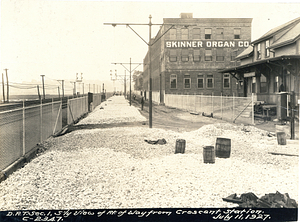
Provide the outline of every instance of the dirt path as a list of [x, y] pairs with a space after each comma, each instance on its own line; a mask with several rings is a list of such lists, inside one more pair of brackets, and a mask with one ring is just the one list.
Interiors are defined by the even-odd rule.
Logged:
[[[203, 126], [209, 124], [225, 122], [221, 120], [211, 118], [200, 115], [193, 114], [186, 111], [181, 110], [164, 106], [153, 104], [152, 109], [152, 128], [158, 128], [175, 131], [176, 132], [182, 132], [186, 131], [187, 132], [199, 129]], [[141, 109], [141, 104], [137, 101], [133, 99], [132, 104], [133, 106], [137, 107], [142, 115], [149, 120], [149, 109], [147, 102], [145, 105], [142, 111]], [[149, 121], [146, 122], [147, 128], [149, 125]]]

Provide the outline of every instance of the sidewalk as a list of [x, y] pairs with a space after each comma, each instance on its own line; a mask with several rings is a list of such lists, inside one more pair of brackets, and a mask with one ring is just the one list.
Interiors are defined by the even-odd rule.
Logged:
[[[266, 132], [251, 126], [244, 127], [225, 123], [215, 123], [206, 125], [196, 130], [189, 132], [177, 132], [157, 128], [139, 127], [121, 127], [86, 129], [79, 129], [59, 137], [51, 138], [43, 143], [44, 152], [0, 183], [0, 210], [77, 209], [164, 208], [198, 208], [211, 207], [215, 208], [230, 207], [237, 207], [236, 204], [226, 202], [221, 199], [234, 193], [241, 194], [247, 192], [253, 192], [259, 197], [269, 193], [288, 193], [291, 198], [298, 200], [298, 155], [299, 144], [290, 140], [286, 146], [279, 146], [275, 137], [268, 137]], [[136, 108], [128, 105], [123, 97], [112, 97], [98, 107], [78, 124], [92, 125], [130, 121], [141, 121], [145, 120]], [[216, 158], [214, 164], [205, 164], [203, 157], [203, 147], [214, 145], [218, 137], [231, 138], [231, 158]], [[174, 154], [177, 138], [186, 140], [185, 154]], [[144, 139], [153, 140], [164, 138], [168, 143], [164, 145], [153, 145], [146, 143]], [[270, 152], [277, 152], [293, 154], [292, 156], [270, 154]]]

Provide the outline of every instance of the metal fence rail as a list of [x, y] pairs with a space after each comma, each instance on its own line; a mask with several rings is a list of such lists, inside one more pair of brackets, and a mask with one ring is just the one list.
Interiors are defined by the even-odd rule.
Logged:
[[0, 113], [0, 169], [2, 170], [33, 149], [35, 145], [41, 142], [60, 130], [62, 127], [62, 111], [61, 107], [62, 105], [61, 101], [50, 103], [27, 107], [23, 106], [23, 108], [1, 112]]
[[82, 97], [70, 99], [69, 99], [67, 103], [68, 104], [67, 113], [67, 123], [70, 124], [77, 120], [79, 118], [84, 114], [88, 112], [88, 97], [86, 96]]
[[165, 105], [168, 106], [192, 112], [200, 113], [206, 115], [211, 115], [217, 118], [232, 122], [238, 122], [248, 124], [254, 124], [254, 115], [253, 104], [255, 100], [254, 96], [250, 97], [235, 97], [219, 96], [197, 95], [187, 95], [169, 94], [165, 94]]
[[[53, 102], [25, 107], [25, 102], [23, 102], [23, 108], [19, 108], [0, 112], [0, 170], [3, 170], [21, 157], [25, 155], [33, 149], [38, 143], [42, 142], [52, 135], [62, 130], [63, 124], [63, 106], [62, 101], [55, 101], [57, 102], [51, 101]], [[67, 124], [71, 124], [83, 115], [88, 112], [88, 96], [78, 97], [79, 98], [68, 99], [66, 108], [67, 110], [65, 118], [67, 119]], [[101, 104], [102, 99], [101, 94], [93, 94], [93, 108]]]

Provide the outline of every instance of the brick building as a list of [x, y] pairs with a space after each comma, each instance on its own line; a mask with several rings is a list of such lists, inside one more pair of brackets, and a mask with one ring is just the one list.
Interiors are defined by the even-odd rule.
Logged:
[[[164, 103], [164, 94], [178, 94], [229, 95], [237, 95], [243, 92], [242, 87], [234, 76], [227, 73], [219, 73], [219, 71], [224, 69], [239, 65], [235, 60], [236, 56], [248, 47], [251, 39], [251, 18], [193, 18], [192, 13], [182, 13], [179, 18], [163, 18], [163, 24], [155, 37], [151, 39], [151, 66], [152, 88], [154, 96], [159, 103]], [[149, 87], [148, 64], [149, 51], [144, 58], [143, 83], [143, 90], [148, 91]]]

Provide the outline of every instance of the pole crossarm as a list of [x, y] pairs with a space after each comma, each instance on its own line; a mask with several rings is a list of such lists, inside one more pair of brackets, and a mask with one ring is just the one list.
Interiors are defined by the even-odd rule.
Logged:
[[[143, 23], [145, 24], [139, 23], [104, 23], [104, 25], [112, 25], [114, 27], [118, 25], [122, 25], [126, 26], [133, 25], [149, 25], [149, 23]], [[170, 23], [156, 24], [152, 24], [151, 22], [151, 25], [176, 25], [191, 26], [196, 26], [195, 24], [191, 23]]]
[[[122, 25], [126, 26], [133, 25], [149, 25], [149, 23], [104, 23], [104, 25], [112, 25], [114, 27], [118, 25]], [[151, 24], [154, 25], [165, 25], [163, 24]]]
[[[149, 90], [149, 128], [152, 128], [152, 86], [151, 67], [151, 46], [152, 46], [159, 40], [171, 29], [175, 26], [179, 25], [187, 27], [190, 26], [197, 26], [194, 24], [184, 23], [174, 24], [170, 23], [158, 24], [152, 24], [151, 21], [152, 17], [150, 14], [149, 19], [149, 23], [104, 23], [104, 25], [113, 25], [111, 26], [115, 27], [118, 25], [123, 25], [130, 28], [133, 32], [141, 38], [148, 46], [148, 60], [149, 66], [148, 70], [149, 76], [149, 80], [148, 84]], [[160, 36], [153, 42], [151, 44], [151, 27], [154, 25], [158, 25], [162, 26], [166, 25], [170, 25], [170, 27]], [[134, 25], [145, 25], [149, 26], [149, 42], [148, 42], [141, 37], [131, 26], [133, 26]], [[131, 65], [133, 63], [130, 63], [130, 71], [121, 63], [120, 63], [126, 70], [130, 72], [130, 80], [131, 78], [131, 70], [132, 72]], [[130, 106], [131, 104], [131, 87], [130, 89]]]
[[[128, 72], [134, 71], [137, 67], [141, 65], [141, 63], [111, 63], [117, 65], [118, 64], [122, 65]], [[134, 64], [138, 64], [137, 65], [134, 69], [130, 71], [131, 70], [127, 69], [127, 67], [122, 64], [130, 64], [128, 65], [132, 64], [130, 65]]]

